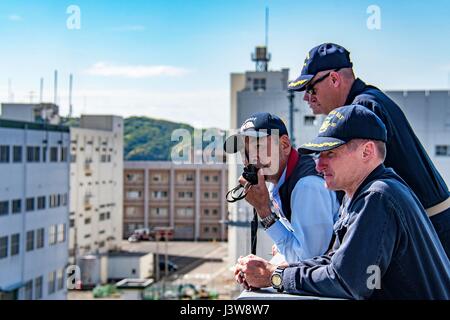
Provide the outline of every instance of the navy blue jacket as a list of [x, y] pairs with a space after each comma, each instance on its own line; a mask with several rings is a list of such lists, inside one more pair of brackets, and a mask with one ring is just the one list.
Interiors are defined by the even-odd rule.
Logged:
[[387, 129], [388, 137], [387, 146], [387, 156], [384, 163], [386, 167], [391, 167], [398, 175], [404, 179], [418, 197], [422, 204], [427, 209], [445, 200], [449, 197], [449, 190], [440, 174], [437, 170], [417, 137], [399, 106], [386, 95], [376, 87], [367, 85], [359, 79], [356, 79], [349, 93], [345, 105], [354, 104], [359, 104], [368, 108], [380, 117]]
[[[380, 165], [365, 179], [352, 198], [341, 206], [341, 216], [334, 226], [336, 238], [333, 248], [328, 254], [291, 265], [283, 272], [283, 286], [288, 293], [324, 296], [351, 299], [450, 299], [450, 263], [431, 223], [417, 197], [402, 179], [391, 169]], [[374, 277], [379, 267], [379, 290]]]

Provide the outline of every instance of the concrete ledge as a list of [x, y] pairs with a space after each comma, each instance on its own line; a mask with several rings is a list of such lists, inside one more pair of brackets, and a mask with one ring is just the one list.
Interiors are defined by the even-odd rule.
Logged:
[[237, 300], [344, 300], [342, 299], [316, 296], [296, 295], [289, 294], [285, 293], [278, 293], [275, 289], [268, 287], [270, 288], [264, 288], [256, 290], [248, 291], [250, 290], [244, 290], [237, 298]]

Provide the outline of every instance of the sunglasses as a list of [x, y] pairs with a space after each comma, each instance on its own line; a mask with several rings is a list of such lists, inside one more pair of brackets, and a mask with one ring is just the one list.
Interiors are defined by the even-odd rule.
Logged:
[[317, 93], [314, 87], [319, 83], [326, 79], [331, 73], [332, 72], [336, 72], [340, 70], [340, 68], [336, 69], [333, 69], [335, 70], [331, 71], [319, 78], [311, 84], [307, 85], [306, 89], [306, 93], [310, 95], [314, 95]]

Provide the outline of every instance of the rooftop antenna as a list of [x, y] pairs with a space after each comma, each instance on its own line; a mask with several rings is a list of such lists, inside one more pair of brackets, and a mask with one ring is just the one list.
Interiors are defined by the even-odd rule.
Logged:
[[57, 104], [57, 94], [58, 78], [58, 72], [56, 69], [54, 72], [54, 104]]
[[33, 103], [34, 95], [34, 91], [30, 91], [29, 93], [29, 97], [30, 103], [31, 105]]
[[12, 89], [12, 80], [10, 77], [8, 80], [8, 99], [9, 103], [13, 103], [14, 101], [14, 95]]
[[268, 62], [270, 61], [271, 57], [270, 53], [268, 53], [268, 36], [269, 14], [269, 9], [270, 8], [266, 7], [265, 16], [265, 45], [263, 46], [258, 46], [255, 48], [255, 52], [251, 54], [252, 61], [254, 61], [256, 65], [256, 71], [263, 72], [269, 71], [268, 70]]
[[265, 16], [265, 46], [268, 50], [268, 36], [269, 20], [269, 9], [270, 8], [266, 7]]
[[42, 103], [43, 101], [43, 92], [44, 82], [44, 78], [41, 77], [40, 80], [40, 93], [39, 102]]
[[68, 117], [71, 118], [72, 116], [73, 109], [72, 104], [72, 96], [73, 80], [73, 76], [71, 73], [69, 76], [69, 113]]

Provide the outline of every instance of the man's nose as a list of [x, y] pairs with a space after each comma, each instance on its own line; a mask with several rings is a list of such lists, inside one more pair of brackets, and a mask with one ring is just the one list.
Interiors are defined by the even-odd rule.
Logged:
[[317, 172], [321, 172], [325, 167], [325, 162], [323, 158], [319, 157], [316, 160], [316, 170]]
[[303, 98], [304, 101], [309, 102], [310, 100], [310, 95], [306, 92], [305, 91]]

